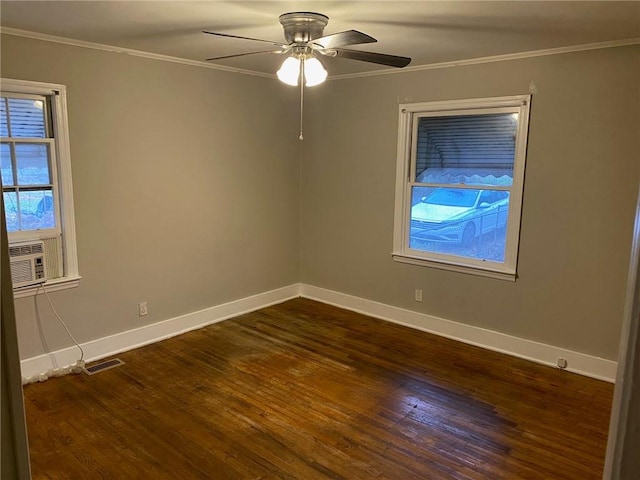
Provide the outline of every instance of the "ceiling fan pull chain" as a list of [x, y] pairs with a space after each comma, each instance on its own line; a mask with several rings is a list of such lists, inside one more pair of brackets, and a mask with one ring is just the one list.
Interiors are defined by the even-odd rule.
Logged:
[[300, 129], [299, 140], [301, 141], [304, 139], [303, 134], [303, 113], [304, 91], [304, 80], [305, 82], [304, 73], [304, 66], [305, 60], [303, 56], [300, 60], [300, 72], [299, 76], [300, 90]]

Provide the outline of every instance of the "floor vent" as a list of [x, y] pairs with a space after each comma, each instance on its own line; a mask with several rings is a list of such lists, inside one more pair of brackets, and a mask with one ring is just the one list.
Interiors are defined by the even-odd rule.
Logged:
[[93, 375], [102, 371], [119, 366], [124, 364], [124, 362], [117, 358], [115, 359], [105, 360], [84, 368], [84, 372], [88, 375]]

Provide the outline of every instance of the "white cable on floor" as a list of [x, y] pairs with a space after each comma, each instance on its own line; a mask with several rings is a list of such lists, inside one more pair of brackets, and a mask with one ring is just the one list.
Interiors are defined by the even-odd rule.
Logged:
[[28, 377], [23, 377], [22, 384], [26, 385], [30, 383], [42, 382], [51, 377], [57, 377], [69, 374], [70, 373], [81, 373], [85, 365], [84, 358], [84, 350], [71, 333], [69, 329], [61, 317], [57, 312], [54, 307], [45, 288], [43, 283], [40, 283], [35, 293], [36, 300], [41, 287], [43, 291], [51, 309], [58, 320], [62, 325], [71, 339], [81, 352], [81, 357], [76, 363], [63, 368], [51, 369], [42, 373]]

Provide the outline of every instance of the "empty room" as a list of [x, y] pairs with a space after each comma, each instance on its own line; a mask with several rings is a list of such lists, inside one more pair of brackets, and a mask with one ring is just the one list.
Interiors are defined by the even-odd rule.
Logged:
[[638, 295], [640, 148], [640, 2], [292, 1], [1, 1], [0, 114], [2, 201], [2, 479], [577, 479], [631, 480], [640, 478]]

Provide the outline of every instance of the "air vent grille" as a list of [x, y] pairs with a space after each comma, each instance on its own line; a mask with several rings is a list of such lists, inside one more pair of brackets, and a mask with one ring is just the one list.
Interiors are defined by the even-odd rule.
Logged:
[[12, 282], [20, 284], [26, 282], [30, 282], [33, 278], [32, 265], [30, 260], [20, 260], [11, 263]]
[[84, 371], [87, 375], [93, 375], [100, 372], [122, 365], [126, 362], [121, 361], [121, 360], [117, 358], [115, 359], [105, 360], [94, 364], [85, 368]]
[[43, 243], [40, 242], [38, 243], [10, 246], [9, 249], [9, 257], [15, 257], [43, 253]]

